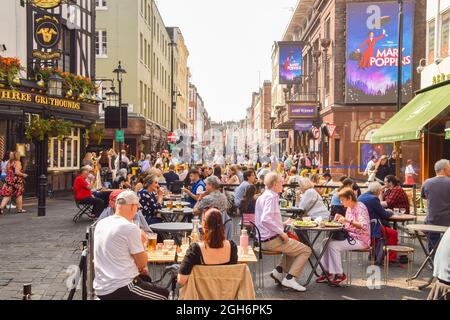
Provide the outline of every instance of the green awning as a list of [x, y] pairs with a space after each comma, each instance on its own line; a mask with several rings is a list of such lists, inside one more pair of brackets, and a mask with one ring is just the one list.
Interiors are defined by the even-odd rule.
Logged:
[[450, 81], [446, 82], [418, 92], [414, 99], [412, 100], [380, 128], [376, 132], [371, 139], [371, 143], [390, 143], [398, 141], [415, 140], [420, 139], [423, 128], [432, 120], [447, 108], [450, 104]]

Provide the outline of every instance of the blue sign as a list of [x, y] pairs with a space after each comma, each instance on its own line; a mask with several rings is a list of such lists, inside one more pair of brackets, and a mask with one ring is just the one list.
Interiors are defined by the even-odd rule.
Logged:
[[278, 42], [279, 52], [279, 84], [300, 84], [302, 80], [302, 54], [303, 46], [301, 42]]
[[312, 121], [310, 120], [297, 120], [296, 122], [295, 120], [294, 130], [299, 131], [309, 131], [312, 129], [313, 125]]
[[[399, 7], [397, 1], [376, 1], [361, 3], [352, 2], [347, 4], [347, 49], [346, 72], [346, 103], [395, 103], [397, 94], [398, 50], [398, 13]], [[412, 98], [413, 35], [414, 1], [404, 1], [403, 41], [402, 64], [402, 95], [405, 103]]]

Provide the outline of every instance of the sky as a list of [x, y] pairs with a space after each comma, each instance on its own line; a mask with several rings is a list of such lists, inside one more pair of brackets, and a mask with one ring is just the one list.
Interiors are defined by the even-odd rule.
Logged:
[[196, 85], [205, 103], [206, 108], [213, 121], [239, 120], [245, 118], [245, 110], [251, 105], [251, 94], [261, 86], [264, 80], [271, 80], [272, 76], [271, 65], [271, 51], [274, 41], [281, 40], [298, 0], [156, 0], [157, 5], [166, 26], [176, 26], [181, 29], [190, 54], [188, 62], [192, 75], [191, 82]]

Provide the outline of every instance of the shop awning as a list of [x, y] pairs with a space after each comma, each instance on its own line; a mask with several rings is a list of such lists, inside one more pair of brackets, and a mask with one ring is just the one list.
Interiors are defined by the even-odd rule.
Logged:
[[421, 132], [428, 123], [450, 106], [450, 80], [437, 85], [418, 91], [414, 99], [412, 100], [388, 121], [372, 136], [371, 143], [389, 143], [399, 141], [415, 140], [421, 138]]

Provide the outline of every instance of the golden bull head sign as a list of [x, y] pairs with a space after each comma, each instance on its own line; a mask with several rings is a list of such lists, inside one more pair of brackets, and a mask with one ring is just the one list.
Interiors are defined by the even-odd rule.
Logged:
[[32, 3], [37, 7], [45, 9], [51, 9], [56, 7], [60, 5], [61, 4], [61, 0], [32, 0]]
[[60, 58], [60, 54], [57, 49], [61, 36], [61, 16], [52, 14], [36, 14], [34, 18], [34, 37], [36, 42], [38, 46], [38, 50], [33, 50], [33, 57], [42, 60], [51, 60]]

